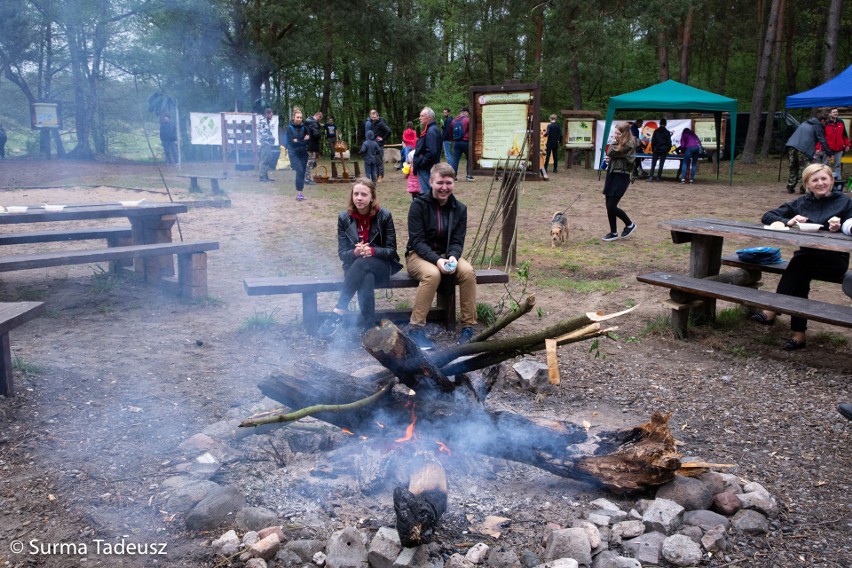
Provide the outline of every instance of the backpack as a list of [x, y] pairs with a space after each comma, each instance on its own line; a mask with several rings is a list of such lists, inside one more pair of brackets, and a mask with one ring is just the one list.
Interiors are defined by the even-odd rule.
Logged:
[[452, 132], [454, 141], [462, 141], [464, 137], [464, 126], [462, 121], [457, 119], [452, 121]]

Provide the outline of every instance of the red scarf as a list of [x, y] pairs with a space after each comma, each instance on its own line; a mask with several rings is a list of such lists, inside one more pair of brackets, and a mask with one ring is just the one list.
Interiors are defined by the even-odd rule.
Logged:
[[351, 212], [350, 217], [356, 221], [357, 231], [360, 242], [369, 243], [369, 236], [373, 215], [369, 213], [366, 215], [362, 215], [357, 212]]

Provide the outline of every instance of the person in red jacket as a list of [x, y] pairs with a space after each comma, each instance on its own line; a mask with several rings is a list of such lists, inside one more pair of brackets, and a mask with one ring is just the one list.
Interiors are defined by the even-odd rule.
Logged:
[[838, 118], [838, 108], [832, 108], [824, 127], [825, 136], [828, 147], [825, 152], [824, 163], [828, 163], [829, 158], [833, 155], [834, 159], [833, 168], [833, 176], [835, 180], [841, 179], [841, 162], [844, 152], [848, 151], [850, 147], [850, 141], [847, 134], [844, 122]]
[[410, 152], [415, 148], [417, 140], [417, 134], [413, 127], [414, 126], [412, 121], [408, 121], [405, 129], [403, 132], [402, 137], [403, 143], [401, 153], [401, 160], [396, 169], [401, 170], [403, 166], [401, 165], [409, 161], [407, 158], [409, 152]]

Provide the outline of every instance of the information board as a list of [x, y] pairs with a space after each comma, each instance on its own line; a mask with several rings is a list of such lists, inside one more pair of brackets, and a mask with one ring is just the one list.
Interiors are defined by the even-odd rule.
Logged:
[[565, 148], [588, 149], [593, 148], [593, 128], [596, 121], [587, 119], [569, 119], [565, 119], [566, 132], [563, 138]]

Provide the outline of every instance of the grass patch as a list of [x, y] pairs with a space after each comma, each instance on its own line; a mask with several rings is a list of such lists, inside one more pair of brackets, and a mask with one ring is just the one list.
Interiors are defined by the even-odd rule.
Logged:
[[43, 371], [42, 367], [34, 363], [15, 357], [12, 364], [13, 369], [23, 374], [28, 376], [41, 374]]
[[496, 312], [494, 307], [486, 303], [478, 302], [476, 305], [476, 313], [477, 321], [486, 325], [490, 325], [496, 321]]
[[672, 324], [671, 316], [659, 316], [647, 322], [640, 332], [640, 336], [653, 336], [673, 338], [679, 338], [680, 334], [673, 329]]
[[277, 324], [276, 317], [276, 313], [280, 310], [277, 307], [269, 312], [255, 312], [255, 314], [246, 319], [240, 327], [241, 331], [253, 330], [255, 331], [269, 329]]
[[814, 335], [814, 341], [820, 344], [836, 348], [844, 347], [848, 345], [848, 338], [834, 332], [822, 331]]
[[48, 296], [49, 290], [45, 288], [39, 288], [28, 286], [21, 286], [18, 290], [18, 297], [19, 301], [44, 301]]
[[736, 307], [727, 308], [717, 311], [714, 327], [717, 329], [728, 330], [732, 330], [739, 329], [745, 323], [746, 319], [743, 311]]
[[724, 352], [735, 357], [742, 358], [749, 358], [754, 356], [756, 354], [754, 352], [750, 351], [743, 345], [727, 345], [721, 349]]
[[412, 305], [410, 300], [401, 299], [396, 301], [393, 305], [395, 310], [399, 310], [399, 311], [412, 309]]
[[93, 273], [92, 284], [90, 291], [94, 296], [103, 296], [112, 294], [117, 286], [119, 285], [120, 277], [116, 274], [100, 266], [96, 266]]
[[610, 293], [619, 290], [621, 286], [620, 282], [616, 280], [599, 280], [577, 279], [558, 277], [546, 277], [537, 280], [537, 285], [546, 288], [554, 288], [561, 291], [566, 292], [585, 293], [600, 292]]

